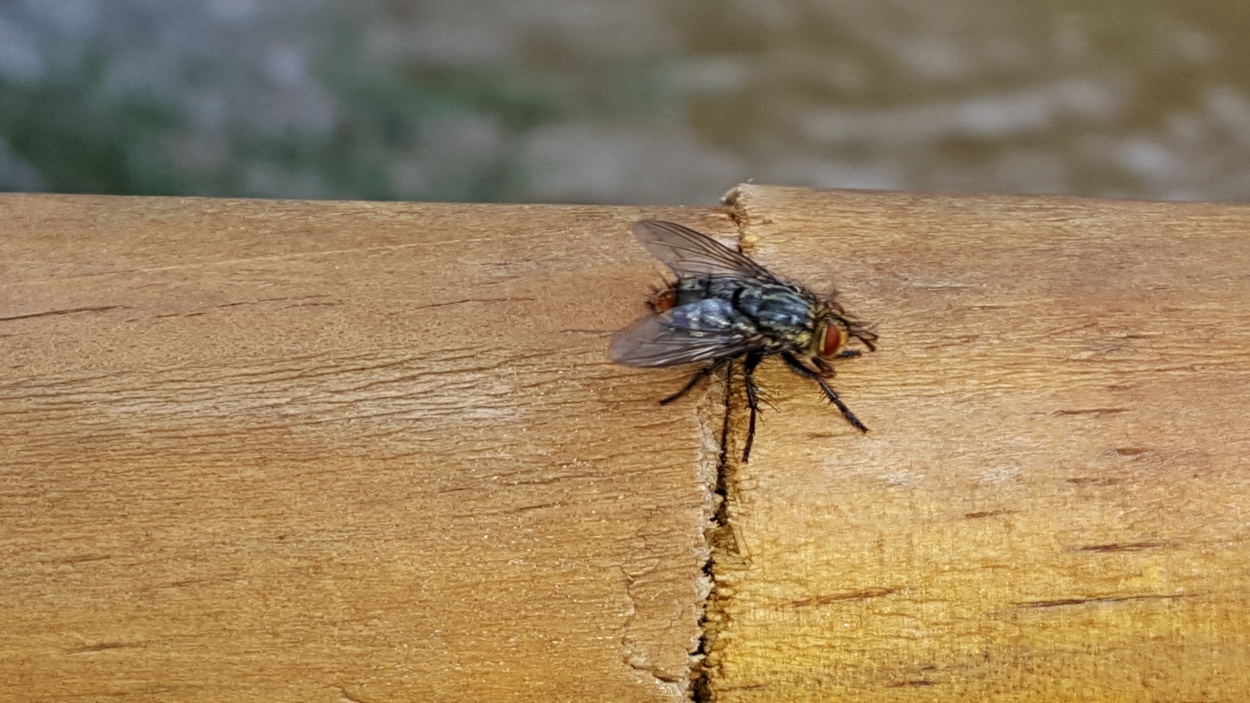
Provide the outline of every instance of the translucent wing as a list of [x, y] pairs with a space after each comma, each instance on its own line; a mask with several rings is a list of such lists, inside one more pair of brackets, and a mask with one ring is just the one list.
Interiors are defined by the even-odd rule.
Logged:
[[632, 225], [633, 233], [650, 253], [665, 264], [680, 278], [709, 277], [742, 277], [773, 282], [779, 282], [775, 276], [747, 257], [694, 230], [672, 222], [652, 220], [641, 220]]
[[718, 299], [707, 299], [676, 307], [661, 314], [647, 317], [615, 339], [609, 352], [610, 359], [616, 363], [637, 367], [662, 367], [737, 355], [757, 345], [759, 337], [747, 326], [735, 321], [731, 303]]

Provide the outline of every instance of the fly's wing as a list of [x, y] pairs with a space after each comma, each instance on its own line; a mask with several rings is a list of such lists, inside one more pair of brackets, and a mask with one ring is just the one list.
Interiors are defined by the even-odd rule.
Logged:
[[756, 345], [758, 337], [750, 327], [736, 321], [731, 303], [718, 299], [707, 299], [676, 307], [661, 314], [647, 317], [615, 339], [609, 352], [609, 358], [614, 362], [633, 367], [662, 367], [733, 356], [744, 352]]
[[780, 282], [774, 275], [747, 257], [694, 230], [672, 222], [652, 220], [641, 220], [632, 225], [632, 232], [650, 253], [670, 268], [679, 278], [718, 277], [730, 277], [745, 278], [774, 282]]

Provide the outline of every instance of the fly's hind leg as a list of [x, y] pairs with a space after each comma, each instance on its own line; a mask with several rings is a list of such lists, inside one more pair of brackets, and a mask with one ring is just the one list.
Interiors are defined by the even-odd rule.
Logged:
[[758, 389], [754, 377], [754, 371], [763, 358], [763, 354], [755, 351], [746, 356], [744, 363], [744, 382], [750, 411], [747, 437], [744, 447], [742, 461], [747, 464], [754, 439], [759, 402]]
[[666, 405], [680, 398], [692, 390], [702, 381], [726, 365], [730, 359], [719, 359], [710, 363], [693, 375], [685, 385], [677, 392], [660, 400], [660, 405]]
[[802, 377], [816, 381], [829, 401], [837, 407], [849, 424], [862, 432], [868, 432], [868, 428], [859, 419], [845, 404], [839, 397], [835, 390], [826, 382], [819, 371], [815, 371], [802, 364], [792, 353], [782, 353], [782, 358], [792, 371]]

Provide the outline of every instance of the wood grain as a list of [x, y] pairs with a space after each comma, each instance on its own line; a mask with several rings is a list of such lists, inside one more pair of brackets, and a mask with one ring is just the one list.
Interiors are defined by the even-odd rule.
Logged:
[[[825, 192], [745, 186], [724, 210], [275, 202], [8, 195], [0, 205], [0, 700], [297, 701], [466, 700], [682, 700], [691, 675], [706, 700], [1238, 700], [1250, 692], [1250, 527], [1250, 358], [1250, 207], [1229, 205]], [[659, 268], [628, 234], [628, 223], [641, 216], [673, 219], [723, 237], [738, 234], [757, 259], [818, 289], [836, 283], [847, 308], [878, 326], [880, 351], [840, 364], [835, 386], [873, 432], [860, 437], [804, 382], [770, 361], [760, 374], [770, 398], [750, 463], [723, 466], [728, 503], [717, 535], [707, 669], [691, 672], [704, 593], [704, 521], [711, 508], [724, 404], [717, 384], [701, 397], [659, 409], [654, 400], [679, 386], [685, 371], [615, 368], [603, 357], [610, 335], [636, 317]], [[744, 438], [743, 398], [730, 396], [731, 450]]]
[[[816, 286], [836, 282], [846, 308], [877, 324], [881, 350], [842, 364], [835, 386], [873, 432], [861, 437], [801, 379], [766, 363], [760, 380], [777, 410], [766, 410], [750, 464], [729, 466], [728, 531], [718, 551], [707, 689], [715, 701], [1240, 700], [1250, 694], [1250, 354], [1250, 207], [1235, 205], [1150, 203], [1014, 197], [955, 197], [809, 191], [746, 186], [732, 197], [746, 247], [763, 264]], [[745, 419], [740, 397], [733, 402], [738, 439]]]
[[[683, 700], [697, 639], [706, 549], [702, 533], [719, 427], [700, 425], [697, 401], [662, 409], [654, 403], [684, 372], [643, 372], [611, 366], [604, 357], [610, 334], [637, 317], [658, 268], [627, 231], [641, 211], [622, 208], [279, 202], [6, 195], [0, 198], [0, 668], [1, 700], [284, 701]], [[734, 225], [721, 210], [646, 211], [731, 235]]]

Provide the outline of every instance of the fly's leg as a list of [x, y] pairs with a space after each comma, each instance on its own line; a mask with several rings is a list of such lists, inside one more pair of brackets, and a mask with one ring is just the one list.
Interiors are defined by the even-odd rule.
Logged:
[[849, 424], [863, 432], [868, 432], [868, 428], [859, 419], [841, 400], [834, 389], [825, 382], [820, 373], [809, 368], [800, 362], [793, 354], [786, 352], [781, 355], [783, 360], [792, 371], [801, 377], [816, 381], [820, 386], [825, 395], [840, 411]]
[[[811, 361], [816, 367], [820, 375], [827, 379], [836, 377], [836, 370], [834, 366], [824, 359], [820, 357], [811, 357]], [[841, 359], [846, 359], [855, 358], [861, 356], [862, 351], [857, 349], [847, 349], [838, 353], [834, 358]]]
[[747, 355], [744, 362], [744, 381], [750, 412], [749, 417], [748, 432], [743, 452], [743, 464], [748, 462], [755, 434], [758, 409], [758, 389], [754, 377], [754, 371], [763, 358], [763, 353], [753, 352]]
[[826, 378], [826, 379], [835, 377], [836, 371], [832, 364], [819, 357], [812, 357], [812, 362], [816, 367], [821, 377]]
[[877, 334], [868, 330], [861, 330], [851, 335], [862, 342], [867, 347], [869, 351], [876, 351], [876, 342], [878, 338]]
[[659, 401], [660, 405], [666, 405], [680, 398], [689, 392], [694, 388], [703, 380], [713, 374], [728, 363], [730, 359], [727, 358], [723, 359], [719, 359], [709, 364], [692, 376], [686, 384], [677, 392]]

